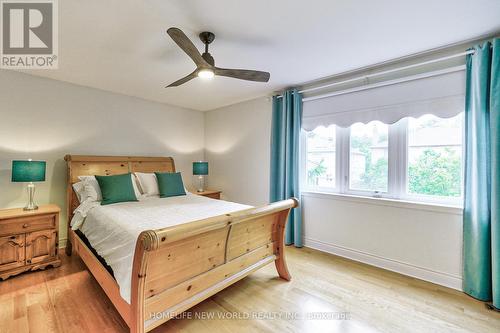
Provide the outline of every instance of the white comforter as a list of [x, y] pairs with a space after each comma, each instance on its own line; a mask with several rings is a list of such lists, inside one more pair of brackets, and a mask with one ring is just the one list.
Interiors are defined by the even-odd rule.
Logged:
[[131, 274], [135, 247], [138, 236], [142, 231], [167, 227], [250, 208], [250, 206], [219, 200], [215, 200], [192, 194], [184, 196], [165, 198], [151, 198], [138, 202], [121, 203], [103, 206], [96, 204], [82, 204], [71, 224], [73, 229], [80, 229], [88, 239], [92, 246], [113, 270], [115, 278], [119, 286], [121, 295], [129, 304], [131, 296]]

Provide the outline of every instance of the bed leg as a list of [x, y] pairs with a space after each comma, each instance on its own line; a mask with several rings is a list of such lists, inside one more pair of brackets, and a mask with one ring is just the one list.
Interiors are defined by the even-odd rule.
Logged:
[[72, 246], [71, 237], [68, 237], [65, 249], [65, 253], [67, 256], [71, 256], [72, 254]]
[[275, 264], [279, 277], [287, 281], [289, 281], [291, 280], [291, 276], [288, 270], [285, 259], [283, 253], [279, 255], [279, 257], [275, 260]]
[[288, 270], [287, 264], [286, 263], [284, 250], [285, 246], [284, 242], [285, 232], [285, 228], [288, 218], [289, 211], [288, 210], [283, 213], [281, 213], [279, 218], [278, 225], [277, 236], [278, 234], [277, 245], [275, 252], [277, 259], [275, 260], [275, 264], [279, 277], [287, 281], [291, 281], [291, 276]]

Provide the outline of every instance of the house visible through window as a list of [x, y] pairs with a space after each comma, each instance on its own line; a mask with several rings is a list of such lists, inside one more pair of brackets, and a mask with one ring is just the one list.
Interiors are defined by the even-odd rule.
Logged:
[[318, 127], [312, 131], [306, 132], [306, 169], [304, 175], [306, 190], [331, 192], [443, 203], [460, 204], [463, 196], [463, 137], [464, 117], [463, 112], [451, 118], [441, 118], [431, 115], [425, 115], [418, 118], [404, 118], [394, 124], [388, 125], [378, 121], [373, 121], [366, 124], [356, 123], [346, 129], [332, 125], [328, 127]]
[[353, 190], [387, 192], [388, 184], [388, 126], [380, 122], [371, 122], [367, 124], [357, 123], [351, 126], [350, 131], [349, 177], [350, 181], [349, 188]]
[[336, 129], [334, 125], [327, 128], [321, 126], [307, 133], [307, 185], [313, 188], [320, 188], [331, 189], [335, 188], [336, 138]]

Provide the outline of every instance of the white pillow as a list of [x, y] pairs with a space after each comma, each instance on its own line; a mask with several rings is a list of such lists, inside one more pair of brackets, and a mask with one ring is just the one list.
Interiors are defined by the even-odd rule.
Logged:
[[96, 176], [78, 176], [78, 179], [84, 182], [84, 188], [87, 195], [91, 197], [95, 197], [97, 202], [98, 201], [102, 201], [102, 194], [98, 183], [95, 177]]
[[81, 203], [82, 201], [82, 195], [83, 197], [85, 192], [84, 185], [85, 187], [84, 181], [80, 181], [78, 182], [73, 184], [72, 186], [79, 202]]
[[157, 179], [155, 174], [153, 173], [148, 173], [134, 172], [135, 176], [136, 176], [140, 186], [142, 193], [143, 194], [147, 196], [159, 196], [159, 189]]
[[135, 195], [138, 201], [141, 201], [143, 198], [144, 200], [144, 196], [141, 192], [139, 188], [138, 181], [137, 177], [133, 174], [131, 174], [132, 182]]
[[[84, 182], [84, 187], [85, 195], [92, 198], [97, 201], [102, 201], [102, 195], [99, 184], [94, 176], [78, 176], [78, 180], [79, 179]], [[134, 191], [136, 197], [139, 201], [142, 196], [138, 188], [134, 175], [131, 174], [131, 178]], [[84, 200], [83, 194], [81, 200]]]

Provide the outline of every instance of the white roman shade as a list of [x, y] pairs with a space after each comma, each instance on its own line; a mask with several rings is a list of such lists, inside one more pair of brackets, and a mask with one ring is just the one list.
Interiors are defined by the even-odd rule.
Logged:
[[425, 114], [432, 114], [442, 118], [448, 118], [456, 115], [464, 110], [465, 80], [465, 70], [442, 74], [430, 77], [420, 78], [409, 81], [397, 83], [395, 81], [386, 85], [363, 90], [343, 93], [317, 99], [305, 100], [303, 106], [303, 115], [302, 128], [308, 131], [322, 125], [326, 127], [333, 124], [343, 127], [347, 127], [357, 122], [367, 123], [371, 121], [377, 120], [387, 124], [392, 124], [405, 117], [419, 117]]

